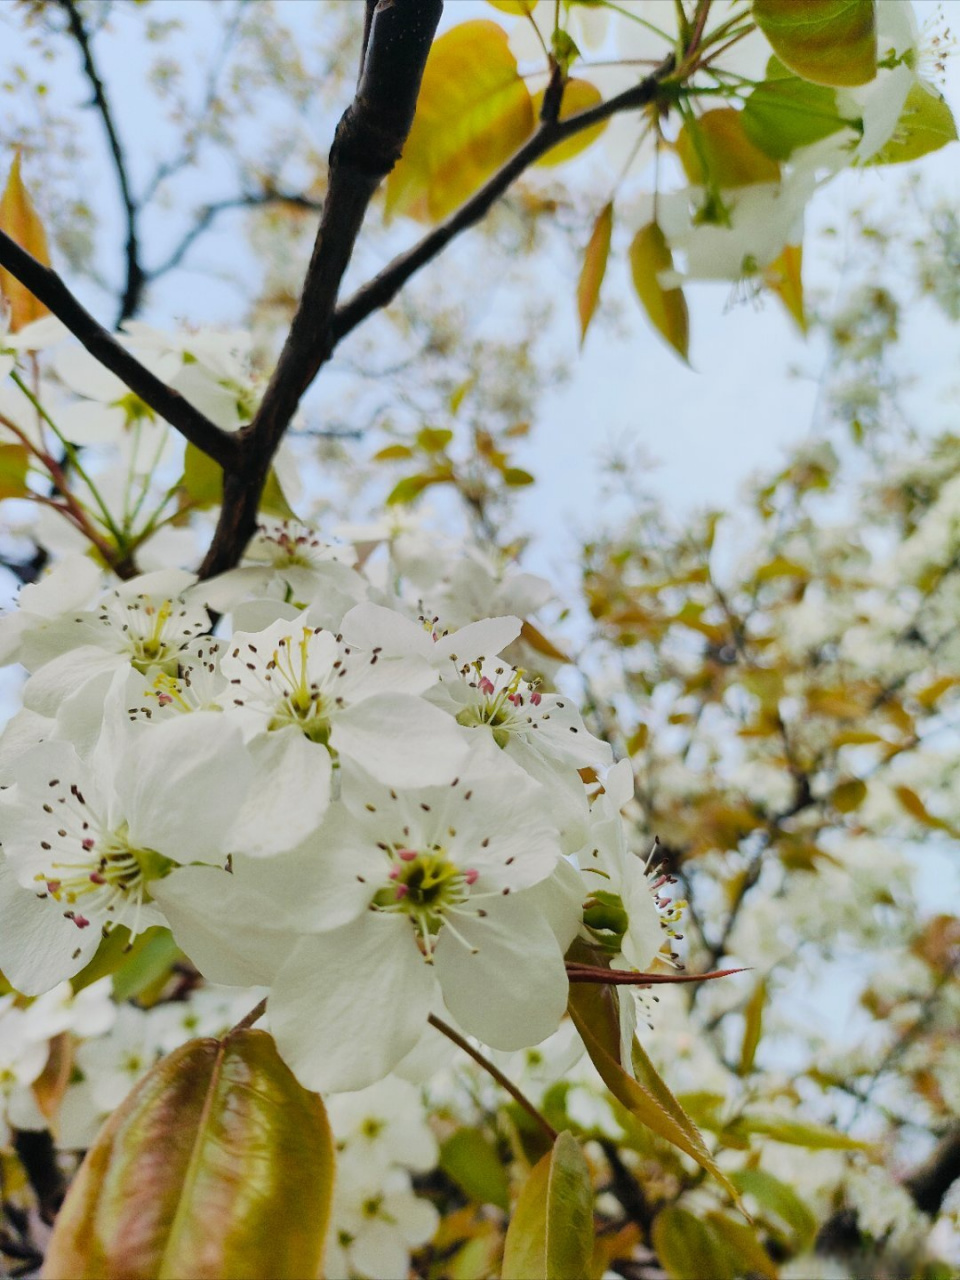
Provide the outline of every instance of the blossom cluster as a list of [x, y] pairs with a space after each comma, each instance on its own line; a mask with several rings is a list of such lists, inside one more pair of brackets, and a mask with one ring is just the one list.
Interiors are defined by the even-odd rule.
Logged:
[[[441, 615], [397, 593], [395, 575], [359, 571], [350, 545], [329, 546], [305, 525], [265, 524], [241, 567], [206, 582], [169, 568], [106, 584], [90, 559], [70, 556], [21, 594], [19, 609], [0, 621], [0, 651], [27, 669], [22, 706], [0, 738], [0, 969], [19, 991], [33, 996], [80, 972], [112, 929], [165, 925], [205, 977], [216, 984], [268, 988], [270, 1025], [281, 1052], [306, 1086], [329, 1091], [361, 1089], [381, 1079], [437, 1034], [428, 1020], [442, 1016], [496, 1050], [520, 1050], [556, 1032], [567, 1005], [565, 951], [580, 933], [616, 964], [644, 971], [668, 942], [642, 860], [629, 851], [620, 810], [632, 795], [632, 774], [587, 727], [575, 702], [509, 660], [523, 631], [517, 615], [474, 618], [451, 602]], [[476, 561], [471, 579], [486, 573], [493, 599], [496, 575]]]

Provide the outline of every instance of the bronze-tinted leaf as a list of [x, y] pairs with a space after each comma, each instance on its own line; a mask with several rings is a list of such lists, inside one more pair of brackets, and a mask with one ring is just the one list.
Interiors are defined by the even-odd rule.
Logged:
[[577, 289], [577, 302], [582, 345], [597, 304], [602, 283], [606, 269], [611, 241], [613, 221], [613, 202], [604, 206], [596, 220], [585, 252]]
[[84, 1160], [56, 1222], [43, 1273], [46, 1280], [173, 1280], [187, 1276], [201, 1280], [259, 1280], [265, 1276], [301, 1280], [319, 1275], [332, 1190], [334, 1158], [332, 1141], [322, 1101], [299, 1085], [265, 1031], [240, 1030], [221, 1040], [194, 1040], [163, 1059], [110, 1117]]
[[782, 63], [804, 79], [816, 84], [831, 86], [853, 86], [867, 83], [875, 77], [877, 68], [877, 44], [875, 0], [752, 0], [753, 17]]
[[[3, 195], [0, 199], [0, 228], [38, 261], [49, 266], [50, 258], [46, 234], [39, 216], [21, 177], [21, 157], [18, 151], [14, 158]], [[10, 329], [15, 332], [48, 314], [48, 308], [37, 299], [5, 269], [0, 268], [0, 291], [11, 308]]]

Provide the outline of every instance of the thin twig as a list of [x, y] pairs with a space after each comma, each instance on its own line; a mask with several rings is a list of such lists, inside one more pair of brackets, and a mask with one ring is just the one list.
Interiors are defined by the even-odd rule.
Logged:
[[428, 1022], [474, 1059], [497, 1083], [501, 1085], [514, 1099], [542, 1128], [553, 1143], [557, 1140], [558, 1133], [548, 1121], [515, 1085], [487, 1058], [449, 1025], [431, 1013], [428, 1018]]
[[254, 1025], [264, 1014], [267, 1008], [267, 1000], [265, 997], [230, 1029], [230, 1035], [242, 1030], [248, 1029]]
[[238, 438], [219, 428], [184, 398], [150, 371], [85, 309], [56, 272], [38, 261], [4, 232], [0, 230], [0, 266], [7, 270], [50, 310], [98, 361], [117, 376], [152, 409], [191, 442], [224, 467], [233, 464], [238, 454]]
[[131, 191], [126, 161], [103, 84], [93, 57], [90, 37], [76, 4], [71, 0], [57, 0], [67, 16], [70, 31], [81, 53], [85, 75], [90, 85], [95, 105], [102, 120], [115, 170], [126, 219], [126, 280], [116, 323], [117, 327], [138, 311], [146, 278], [139, 259], [138, 221], [139, 207]]

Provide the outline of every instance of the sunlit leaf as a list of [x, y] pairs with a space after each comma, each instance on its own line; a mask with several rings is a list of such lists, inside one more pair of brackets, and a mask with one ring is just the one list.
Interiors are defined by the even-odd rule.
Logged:
[[681, 357], [687, 361], [689, 345], [689, 318], [687, 306], [682, 290], [677, 286], [665, 287], [660, 284], [658, 277], [662, 273], [673, 270], [673, 257], [661, 228], [654, 222], [643, 227], [635, 236], [629, 250], [630, 267], [635, 291], [653, 325]]
[[568, 663], [573, 661], [566, 652], [560, 649], [531, 623], [525, 620], [522, 624], [521, 637], [532, 649], [546, 657], [559, 662]]
[[873, 1149], [871, 1144], [853, 1138], [829, 1127], [797, 1120], [772, 1113], [768, 1115], [742, 1115], [735, 1120], [729, 1128], [730, 1133], [755, 1134], [769, 1137], [776, 1141], [813, 1150], [856, 1150], [869, 1151]]
[[[21, 176], [21, 155], [16, 151], [3, 195], [0, 199], [0, 228], [38, 261], [49, 266], [50, 260], [47, 238], [41, 221]], [[48, 309], [5, 269], [0, 268], [0, 289], [10, 308], [10, 331], [15, 332], [48, 314]]]
[[29, 460], [29, 453], [25, 445], [18, 443], [0, 443], [0, 499], [25, 497], [30, 492], [26, 483]]
[[804, 79], [820, 85], [835, 86], [853, 86], [867, 83], [875, 77], [877, 68], [876, 14], [874, 0], [752, 0], [753, 17], [782, 63]]
[[50, 1039], [47, 1060], [39, 1077], [33, 1081], [31, 1088], [38, 1107], [46, 1119], [52, 1120], [56, 1115], [71, 1078], [73, 1063], [73, 1039], [67, 1032], [61, 1032]]
[[595, 310], [606, 269], [611, 241], [613, 221], [613, 202], [604, 206], [596, 220], [585, 252], [577, 289], [577, 302], [582, 345]]
[[[604, 120], [577, 133], [552, 148], [536, 162], [537, 167], [550, 167], [563, 163], [579, 154], [590, 146], [606, 128], [608, 121]], [[583, 80], [572, 78], [566, 82], [558, 119], [563, 120], [595, 106], [603, 101], [603, 95], [595, 85]], [[545, 91], [541, 90], [533, 96], [533, 108], [535, 116], [539, 117]]]
[[258, 1280], [265, 1276], [297, 1280], [319, 1274], [333, 1181], [333, 1145], [321, 1099], [303, 1089], [280, 1059], [269, 1034], [246, 1029], [221, 1040], [193, 1040], [161, 1061], [108, 1120], [86, 1157], [70, 1189], [51, 1238], [43, 1274], [49, 1279], [149, 1280], [189, 1276], [198, 1280]]
[[898, 785], [894, 789], [896, 795], [903, 808], [914, 818], [923, 825], [929, 828], [954, 833], [954, 828], [950, 823], [930, 813], [920, 796], [912, 789], [904, 785]]
[[436, 484], [451, 482], [454, 478], [453, 473], [448, 467], [439, 471], [419, 474], [402, 478], [394, 487], [386, 498], [386, 505], [407, 505], [413, 502], [429, 487]]
[[715, 1211], [706, 1214], [705, 1221], [723, 1256], [729, 1258], [734, 1268], [734, 1274], [738, 1277], [746, 1275], [765, 1277], [769, 1280], [777, 1280], [779, 1273], [777, 1266], [759, 1240], [753, 1227]]
[[453, 439], [453, 433], [450, 429], [429, 427], [425, 426], [419, 429], [415, 437], [417, 446], [425, 452], [442, 452]]
[[762, 1210], [772, 1212], [793, 1232], [793, 1243], [797, 1252], [804, 1252], [812, 1243], [817, 1231], [817, 1218], [792, 1188], [762, 1169], [745, 1169], [731, 1173], [731, 1180], [741, 1193], [752, 1196]]
[[762, 981], [755, 987], [748, 1001], [744, 1011], [745, 1024], [738, 1068], [739, 1075], [747, 1075], [752, 1070], [758, 1045], [760, 1041], [762, 1030], [762, 1016], [767, 994], [766, 983]]
[[550, 1152], [541, 1159], [531, 1172], [520, 1194], [506, 1234], [502, 1274], [503, 1280], [530, 1280], [534, 1277], [550, 1280], [580, 1280], [587, 1275], [594, 1244], [593, 1193], [589, 1169], [579, 1144], [568, 1131], [559, 1134]]
[[386, 214], [405, 213], [422, 219], [441, 220], [467, 198], [505, 161], [530, 134], [536, 122], [531, 97], [509, 46], [506, 31], [494, 22], [478, 18], [452, 28], [434, 42], [425, 69], [413, 124], [401, 158], [386, 183]]
[[373, 455], [372, 461], [379, 462], [402, 460], [407, 460], [414, 456], [414, 451], [410, 446], [398, 443], [384, 447]]
[[685, 123], [676, 140], [676, 150], [688, 179], [694, 185], [733, 188], [760, 183], [778, 182], [780, 177], [780, 167], [777, 161], [760, 149], [750, 138], [745, 129], [741, 111], [726, 107], [715, 109]]
[[919, 80], [910, 87], [900, 118], [891, 138], [868, 162], [872, 165], [884, 165], [908, 162], [935, 151], [957, 139], [957, 126], [949, 106], [940, 93], [931, 85]]
[[652, 1243], [659, 1262], [672, 1280], [688, 1280], [692, 1277], [708, 1277], [712, 1280], [738, 1280], [733, 1259], [725, 1256], [715, 1236], [697, 1216], [680, 1206], [672, 1205], [659, 1211], [652, 1227]]
[[861, 806], [867, 794], [867, 785], [859, 778], [850, 778], [837, 784], [831, 795], [831, 802], [834, 808], [843, 813], [853, 812]]
[[[776, 258], [763, 269], [762, 276], [765, 287], [778, 296], [801, 331], [806, 334], [807, 327], [802, 280], [802, 245], [787, 245]], [[809, 570], [804, 569], [804, 576], [809, 576]]]
[[502, 473], [503, 479], [505, 484], [510, 487], [524, 487], [529, 485], [535, 483], [535, 477], [529, 472], [521, 468], [513, 467], [505, 467]]
[[767, 67], [765, 80], [755, 87], [746, 99], [741, 116], [744, 133], [753, 144], [770, 157], [780, 161], [787, 160], [796, 148], [810, 145], [833, 134], [848, 124], [839, 114], [836, 92], [831, 88], [813, 84], [789, 72], [777, 58], [771, 58]]
[[737, 1199], [737, 1193], [708, 1150], [700, 1133], [658, 1074], [638, 1041], [634, 1041], [634, 1064], [638, 1079], [626, 1072], [620, 1063], [619, 1052], [620, 1035], [616, 992], [607, 985], [571, 984], [569, 1003], [570, 1015], [599, 1074], [610, 1091], [642, 1124], [692, 1158], [713, 1176]]
[[[185, 509], [202, 510], [221, 505], [223, 490], [223, 474], [220, 465], [192, 443], [188, 443], [184, 454], [184, 469], [179, 481], [181, 506]], [[258, 510], [264, 514], [281, 519], [296, 519], [284, 495], [275, 471], [271, 468], [262, 492]]]
[[439, 1162], [440, 1168], [459, 1185], [468, 1197], [482, 1204], [489, 1203], [505, 1210], [509, 1209], [509, 1183], [506, 1169], [494, 1145], [480, 1129], [463, 1128], [457, 1131], [441, 1145]]

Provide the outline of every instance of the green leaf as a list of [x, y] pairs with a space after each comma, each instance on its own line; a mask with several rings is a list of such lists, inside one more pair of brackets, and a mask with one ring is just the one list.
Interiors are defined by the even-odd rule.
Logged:
[[769, 1280], [778, 1280], [778, 1269], [758, 1238], [753, 1228], [724, 1214], [714, 1211], [707, 1213], [705, 1220], [723, 1255], [729, 1257], [734, 1267], [736, 1277], [747, 1275], [765, 1277]]
[[505, 484], [510, 487], [523, 487], [535, 483], [535, 477], [529, 472], [523, 469], [515, 467], [507, 467], [503, 469], [502, 475]]
[[760, 149], [748, 136], [744, 126], [744, 112], [726, 107], [712, 110], [685, 123], [676, 140], [675, 147], [688, 179], [694, 185], [718, 188], [736, 188], [753, 184], [780, 181], [780, 167], [777, 161]]
[[708, 1277], [712, 1280], [738, 1280], [732, 1259], [725, 1255], [714, 1235], [700, 1219], [686, 1209], [673, 1205], [665, 1208], [658, 1213], [651, 1230], [653, 1248], [661, 1265], [672, 1280], [689, 1280], [693, 1277]]
[[825, 1150], [830, 1149], [872, 1151], [874, 1145], [856, 1139], [826, 1126], [796, 1120], [773, 1113], [765, 1116], [757, 1115], [743, 1115], [737, 1118], [729, 1128], [731, 1134], [753, 1134], [765, 1136], [781, 1143], [803, 1147], [810, 1150]]
[[113, 975], [113, 998], [119, 1003], [138, 997], [143, 998], [144, 994], [167, 980], [175, 964], [183, 955], [169, 930], [165, 928], [153, 928], [138, 937], [133, 947]]
[[798, 148], [810, 145], [831, 135], [849, 124], [839, 115], [836, 93], [833, 89], [811, 83], [790, 73], [777, 58], [771, 58], [766, 71], [766, 79], [747, 96], [740, 118], [745, 135], [753, 145], [775, 160], [784, 161]]
[[441, 452], [449, 445], [453, 438], [453, 431], [443, 428], [422, 427], [417, 433], [415, 438], [417, 446], [425, 452]]
[[400, 479], [385, 499], [387, 505], [409, 504], [413, 502], [431, 485], [450, 482], [454, 479], [452, 470], [446, 468], [436, 472], [422, 473]]
[[678, 287], [663, 288], [657, 277], [662, 273], [673, 269], [673, 257], [660, 226], [654, 222], [645, 226], [635, 236], [629, 250], [630, 267], [635, 291], [653, 325], [681, 357], [687, 362], [689, 343], [689, 318], [687, 306], [682, 290]]
[[457, 1131], [441, 1145], [439, 1161], [440, 1168], [455, 1181], [469, 1198], [483, 1204], [492, 1204], [506, 1211], [509, 1207], [509, 1182], [506, 1170], [494, 1145], [480, 1129], [463, 1128]]
[[835, 86], [863, 85], [875, 78], [877, 67], [877, 44], [875, 0], [752, 0], [753, 17], [782, 63], [804, 79], [820, 85]]
[[531, 97], [509, 46], [507, 33], [495, 22], [478, 18], [456, 26], [435, 40], [430, 50], [418, 98], [415, 118], [401, 158], [386, 181], [386, 214], [404, 213], [425, 220], [440, 220], [455, 209], [512, 155], [533, 130], [535, 119]]
[[333, 1183], [334, 1151], [321, 1098], [303, 1089], [280, 1059], [269, 1034], [244, 1029], [221, 1040], [193, 1040], [160, 1062], [107, 1121], [81, 1166], [56, 1221], [45, 1261], [44, 1275], [88, 1280], [167, 1280], [187, 1276], [199, 1280], [258, 1280], [265, 1276], [294, 1280], [319, 1274]]
[[[551, 167], [563, 163], [579, 154], [590, 146], [606, 128], [608, 121], [604, 120], [584, 129], [550, 149], [536, 162], [535, 167]], [[563, 120], [596, 106], [603, 101], [603, 95], [595, 85], [583, 80], [572, 78], [566, 82], [558, 119]], [[533, 97], [533, 112], [538, 119], [544, 96], [544, 90], [539, 90]]]
[[551, 1152], [544, 1156], [533, 1169], [522, 1189], [505, 1238], [502, 1280], [529, 1280], [533, 1277], [544, 1277], [548, 1280], [580, 1280], [588, 1274], [594, 1244], [593, 1193], [589, 1168], [579, 1144], [569, 1131], [558, 1135]]
[[577, 303], [580, 325], [582, 346], [597, 304], [608, 260], [612, 234], [613, 218], [613, 203], [610, 202], [602, 209], [595, 222], [585, 253], [577, 288]]
[[904, 163], [940, 149], [948, 143], [957, 139], [957, 126], [950, 109], [945, 100], [933, 86], [923, 81], [916, 81], [909, 91], [899, 120], [891, 138], [868, 163], [872, 165]]
[[831, 795], [831, 803], [836, 810], [841, 813], [853, 812], [861, 806], [867, 794], [867, 786], [861, 779], [851, 778], [837, 784]]
[[414, 456], [414, 451], [407, 445], [397, 443], [383, 448], [373, 455], [372, 461], [376, 462], [380, 462], [400, 460], [407, 460]]
[[744, 1011], [745, 1021], [744, 1033], [737, 1072], [742, 1076], [749, 1074], [753, 1068], [756, 1052], [762, 1033], [762, 1015], [767, 993], [766, 983], [762, 980], [755, 988], [748, 1001]]
[[29, 453], [25, 445], [18, 443], [0, 443], [0, 499], [9, 498], [21, 498], [30, 493], [26, 482], [29, 460]]
[[[636, 1080], [622, 1068], [619, 1056], [620, 1034], [616, 990], [601, 984], [574, 984], [570, 987], [569, 1012], [593, 1062], [608, 1089], [633, 1116], [659, 1136], [689, 1156], [715, 1177], [739, 1203], [739, 1198], [732, 1184], [716, 1163], [696, 1126], [677, 1101], [636, 1039], [633, 1048]], [[580, 955], [574, 947], [569, 954], [572, 960]]]
[[752, 1196], [761, 1209], [775, 1214], [793, 1233], [793, 1245], [796, 1252], [803, 1252], [812, 1245], [818, 1228], [817, 1218], [791, 1187], [762, 1169], [745, 1169], [731, 1174], [731, 1180], [742, 1194]]
[[[203, 510], [222, 504], [223, 474], [221, 466], [192, 443], [188, 443], [184, 454], [184, 469], [178, 484], [181, 495], [181, 507], [191, 509]], [[258, 508], [262, 513], [282, 519], [295, 518], [295, 514], [289, 506], [280, 486], [275, 471], [271, 469], [267, 477]]]

